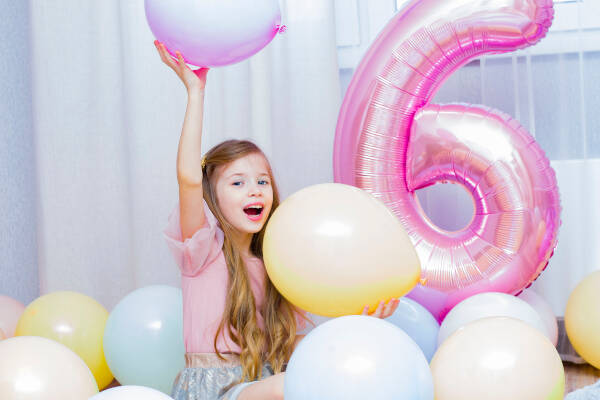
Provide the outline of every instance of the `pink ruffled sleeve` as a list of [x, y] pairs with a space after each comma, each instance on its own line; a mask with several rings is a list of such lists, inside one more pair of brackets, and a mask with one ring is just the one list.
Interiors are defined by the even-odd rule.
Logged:
[[204, 201], [204, 210], [206, 218], [204, 225], [189, 238], [182, 242], [182, 237], [180, 221], [180, 208], [178, 203], [169, 218], [167, 226], [163, 233], [169, 247], [181, 271], [182, 275], [193, 277], [201, 273], [205, 267], [213, 262], [219, 255], [222, 251], [224, 236], [223, 231], [218, 227], [216, 219]]

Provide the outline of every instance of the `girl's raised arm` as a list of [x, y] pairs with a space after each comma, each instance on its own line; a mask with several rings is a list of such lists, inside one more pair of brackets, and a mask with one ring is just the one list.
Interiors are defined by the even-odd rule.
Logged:
[[204, 92], [208, 68], [203, 68], [193, 71], [186, 65], [181, 54], [177, 52], [178, 61], [175, 61], [168, 53], [163, 43], [155, 42], [156, 47], [163, 62], [175, 71], [186, 87], [188, 95], [188, 101], [178, 148], [177, 163], [177, 176], [179, 187], [180, 220], [182, 235], [182, 240], [192, 237], [194, 233], [204, 225], [206, 217], [205, 217], [203, 201], [201, 143], [203, 114]]

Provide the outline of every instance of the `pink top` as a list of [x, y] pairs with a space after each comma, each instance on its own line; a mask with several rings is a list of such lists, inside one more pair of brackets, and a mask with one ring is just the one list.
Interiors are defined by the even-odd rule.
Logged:
[[[214, 337], [221, 321], [224, 310], [228, 281], [228, 271], [222, 247], [224, 239], [224, 235], [208, 206], [204, 203], [206, 219], [204, 226], [191, 237], [182, 242], [179, 204], [170, 216], [164, 234], [168, 245], [175, 258], [182, 275], [184, 344], [187, 353], [214, 353]], [[259, 326], [264, 329], [264, 321], [261, 311], [264, 300], [264, 288], [266, 273], [262, 260], [256, 257], [244, 259], [257, 309], [256, 315]], [[226, 326], [225, 335], [221, 334], [217, 341], [217, 349], [221, 352], [240, 353], [240, 348], [230, 339]]]

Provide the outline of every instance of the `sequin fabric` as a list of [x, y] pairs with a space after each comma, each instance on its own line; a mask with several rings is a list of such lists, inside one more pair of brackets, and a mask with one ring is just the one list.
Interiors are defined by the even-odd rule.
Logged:
[[[213, 353], [188, 353], [186, 356], [186, 367], [177, 377], [173, 387], [172, 396], [174, 400], [236, 400], [242, 389], [253, 382], [248, 382], [238, 383], [242, 375], [242, 368], [239, 362], [239, 356], [232, 354], [224, 354], [225, 360], [221, 360]], [[273, 375], [272, 368], [268, 365], [263, 366], [262, 377], [263, 378]]]

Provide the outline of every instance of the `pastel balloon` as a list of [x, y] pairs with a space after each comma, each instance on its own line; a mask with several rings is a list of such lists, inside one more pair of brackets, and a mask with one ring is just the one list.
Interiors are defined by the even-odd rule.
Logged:
[[267, 45], [280, 30], [281, 14], [278, 0], [168, 0], [145, 0], [145, 9], [147, 21], [154, 36], [174, 55], [174, 51], [180, 51], [187, 62], [196, 66], [211, 67], [227, 65], [238, 62], [255, 54]]
[[504, 317], [493, 317], [475, 321], [458, 330], [441, 345], [432, 360], [431, 364], [436, 400], [535, 400], [563, 400], [565, 380], [563, 365], [558, 352], [549, 340], [537, 330], [522, 321]]
[[518, 295], [518, 298], [524, 300], [536, 310], [542, 319], [547, 328], [548, 336], [552, 343], [556, 346], [558, 342], [558, 324], [557, 319], [550, 305], [541, 296], [531, 289], [527, 289]]
[[415, 286], [420, 274], [419, 261], [407, 235], [397, 218], [381, 203], [366, 192], [351, 186], [339, 184], [319, 184], [302, 189], [285, 200], [272, 215], [265, 232], [263, 250], [265, 266], [271, 281], [286, 298], [301, 309], [324, 316], [338, 316], [352, 314], [360, 314], [364, 306], [368, 304], [373, 312], [380, 301], [402, 296]]
[[8, 296], [0, 295], [0, 329], [4, 332], [7, 337], [11, 337], [15, 335], [14, 334], [18, 321], [24, 310], [25, 306], [20, 302]]
[[427, 360], [431, 360], [437, 348], [437, 344], [438, 334], [440, 327], [437, 321], [428, 310], [416, 302], [408, 298], [404, 297], [400, 299], [398, 307], [392, 315], [385, 320], [402, 329], [406, 333], [414, 340], [423, 352]]
[[87, 399], [97, 393], [98, 389], [94, 376], [81, 358], [64, 345], [49, 339], [30, 336], [32, 337], [16, 337], [7, 339], [0, 342], [0, 399], [7, 400], [47, 400], [51, 399], [70, 400], [78, 400]]
[[185, 367], [183, 335], [183, 316], [182, 293], [180, 289], [168, 286], [156, 285], [138, 289], [127, 295], [115, 306], [107, 321], [104, 337], [104, 350], [107, 362], [116, 379], [123, 385], [137, 385], [153, 388], [169, 394], [176, 375]]
[[416, 343], [402, 330], [383, 320], [365, 316], [345, 316], [326, 322], [316, 328], [301, 341], [292, 356], [287, 367], [284, 384], [284, 400], [340, 399], [349, 400], [375, 399], [380, 400], [433, 400], [432, 376], [426, 359]]
[[[555, 173], [541, 148], [519, 123], [507, 115], [489, 108], [457, 104], [441, 106], [429, 104], [437, 90], [452, 73], [471, 60], [484, 54], [507, 52], [533, 45], [545, 36], [553, 16], [552, 2], [548, 0], [411, 0], [386, 26], [369, 49], [356, 70], [345, 96], [338, 119], [334, 149], [335, 181], [360, 187], [381, 200], [400, 220], [414, 244], [423, 268], [421, 283], [409, 296], [425, 306], [439, 321], [458, 302], [476, 293], [495, 291], [516, 294], [535, 279], [545, 267], [556, 246], [560, 209]], [[463, 185], [473, 198], [476, 212], [467, 227], [454, 232], [445, 231], [433, 224], [420, 207], [415, 191], [430, 185], [447, 182]]]
[[39, 336], [54, 340], [65, 345], [82, 358], [95, 376], [99, 389], [106, 387], [114, 379], [105, 360], [102, 343], [104, 330], [109, 313], [100, 303], [90, 297], [79, 293], [67, 291], [58, 291], [39, 297], [27, 306], [18, 323], [15, 336]]
[[438, 345], [440, 345], [451, 335], [455, 332], [471, 322], [488, 317], [511, 317], [522, 321], [536, 329], [550, 340], [551, 338], [547, 328], [537, 311], [526, 302], [514, 296], [502, 293], [495, 293], [491, 292], [476, 295], [466, 299], [457, 305], [447, 314], [440, 327], [438, 338]]
[[565, 324], [567, 335], [574, 348], [583, 359], [595, 367], [600, 369], [600, 271], [596, 271], [586, 277], [578, 284], [570, 295], [567, 304], [565, 314]]
[[161, 392], [147, 387], [139, 386], [122, 386], [116, 387], [100, 392], [89, 399], [90, 400], [172, 400], [172, 398]]

